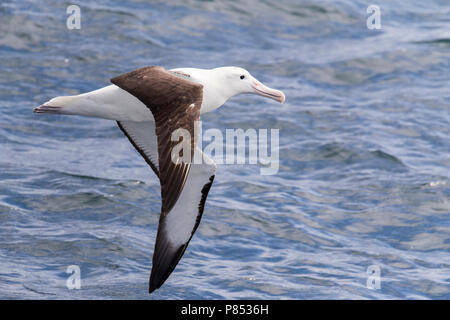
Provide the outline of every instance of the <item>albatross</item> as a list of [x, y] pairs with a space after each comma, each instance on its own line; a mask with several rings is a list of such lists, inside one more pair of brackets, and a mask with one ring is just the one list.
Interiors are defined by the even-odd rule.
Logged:
[[[245, 69], [238, 67], [222, 67], [213, 69], [179, 68], [167, 70], [159, 66], [148, 66], [115, 77], [110, 80], [112, 84], [97, 90], [73, 96], [61, 96], [54, 98], [33, 110], [39, 114], [79, 115], [114, 120], [133, 146], [145, 160], [160, 180], [162, 206], [153, 255], [149, 284], [149, 294], [161, 287], [178, 264], [199, 224], [204, 210], [206, 199], [215, 177], [216, 165], [197, 145], [198, 130], [194, 130], [201, 114], [217, 109], [233, 96], [247, 93], [259, 95], [282, 103], [286, 100], [283, 92], [267, 87], [255, 78]], [[189, 142], [191, 155], [188, 161], [172, 156], [173, 150], [177, 143], [171, 139], [172, 133], [179, 129], [187, 130], [191, 138]], [[201, 163], [193, 162], [194, 156], [201, 156]]]

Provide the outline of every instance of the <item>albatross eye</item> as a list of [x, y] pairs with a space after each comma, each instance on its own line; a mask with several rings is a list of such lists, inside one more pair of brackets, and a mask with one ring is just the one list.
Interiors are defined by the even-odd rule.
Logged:
[[240, 78], [242, 81], [245, 77], [245, 75], [241, 75]]

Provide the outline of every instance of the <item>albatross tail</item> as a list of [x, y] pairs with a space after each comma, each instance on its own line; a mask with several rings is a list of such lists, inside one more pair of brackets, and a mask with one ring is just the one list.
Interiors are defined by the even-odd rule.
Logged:
[[132, 95], [113, 84], [108, 86], [94, 91], [72, 96], [60, 96], [52, 99], [34, 109], [34, 113], [77, 115], [102, 118], [111, 120], [122, 121], [135, 121], [137, 122], [153, 120], [153, 116], [150, 111], [145, 105]]
[[78, 96], [62, 96], [51, 99], [42, 105], [32, 110], [36, 113], [60, 114], [72, 114], [68, 111], [74, 109], [73, 107], [76, 106], [77, 102], [80, 103]]

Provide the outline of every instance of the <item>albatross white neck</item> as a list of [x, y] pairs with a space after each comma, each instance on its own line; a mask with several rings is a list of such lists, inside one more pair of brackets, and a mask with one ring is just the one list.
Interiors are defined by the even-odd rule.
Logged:
[[203, 85], [203, 99], [201, 109], [201, 114], [213, 111], [223, 105], [227, 100], [236, 95], [245, 92], [241, 88], [237, 88], [231, 84], [228, 78], [229, 74], [226, 72], [229, 67], [221, 67], [223, 68], [209, 69], [185, 68], [173, 69], [170, 71], [176, 71], [189, 74], [191, 80], [197, 82]]

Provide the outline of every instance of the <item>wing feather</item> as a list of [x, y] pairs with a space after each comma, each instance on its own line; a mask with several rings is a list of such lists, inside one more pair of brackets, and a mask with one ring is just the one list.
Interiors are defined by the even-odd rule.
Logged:
[[213, 183], [215, 175], [215, 164], [211, 163], [205, 164], [193, 164], [192, 166], [184, 188], [177, 202], [169, 214], [165, 216], [161, 215], [159, 225], [153, 258], [153, 262], [150, 280], [149, 293], [159, 288], [166, 280], [172, 272], [182, 257], [191, 239], [198, 227], [202, 217], [207, 196]]
[[[132, 136], [136, 130], [131, 130], [128, 123], [120, 122], [119, 126], [157, 174], [160, 180], [161, 188], [162, 206], [154, 252], [152, 269], [150, 277], [149, 292], [153, 291], [163, 284], [175, 268], [185, 251], [201, 220], [207, 196], [214, 179], [216, 166], [212, 160], [208, 158], [202, 153], [202, 159], [207, 158], [206, 162], [199, 164], [193, 164], [194, 152], [201, 152], [196, 146], [198, 138], [195, 126], [200, 118], [200, 111], [203, 95], [203, 86], [189, 80], [189, 75], [170, 72], [160, 67], [145, 67], [111, 79], [111, 82], [133, 95], [146, 105], [152, 113], [155, 120], [154, 132], [157, 139], [158, 166], [154, 165], [154, 151], [149, 151], [149, 142], [145, 143], [145, 137], [138, 139]], [[171, 141], [172, 133], [179, 129], [185, 129], [190, 135], [190, 152], [191, 158], [186, 162], [178, 158], [172, 159], [172, 151], [179, 141]]]
[[190, 168], [191, 162], [179, 161], [175, 162], [171, 161], [172, 150], [180, 142], [171, 140], [172, 133], [178, 129], [183, 129], [189, 132], [191, 139], [191, 161], [195, 148], [195, 122], [200, 119], [200, 111], [203, 95], [203, 86], [199, 84], [174, 75], [161, 67], [146, 67], [112, 78], [111, 82], [133, 95], [146, 105], [151, 111], [155, 120], [155, 130], [158, 144], [159, 166], [159, 177], [161, 186], [162, 206], [161, 214], [167, 215], [175, 204], [184, 186]]

